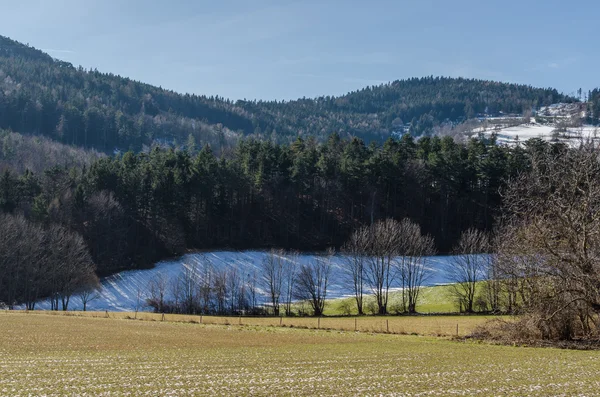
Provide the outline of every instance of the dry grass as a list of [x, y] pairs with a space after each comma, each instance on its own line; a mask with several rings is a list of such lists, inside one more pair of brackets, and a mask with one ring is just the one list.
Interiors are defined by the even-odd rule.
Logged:
[[133, 319], [149, 321], [183, 322], [203, 324], [222, 325], [234, 325], [321, 329], [368, 332], [377, 333], [410, 334], [429, 336], [466, 336], [490, 319], [502, 318], [509, 321], [509, 317], [444, 315], [428, 316], [394, 316], [324, 317], [320, 318], [310, 317], [235, 317], [165, 314], [161, 314], [142, 312], [135, 313], [117, 312], [61, 312], [35, 311], [28, 314], [44, 314], [49, 315], [125, 319]]
[[0, 396], [93, 396], [288, 395], [384, 395], [397, 396], [498, 395], [509, 396], [538, 395], [600, 396], [600, 352], [522, 348], [450, 341], [438, 338], [315, 330], [245, 326], [221, 326], [153, 321], [130, 321], [102, 318], [0, 313]]

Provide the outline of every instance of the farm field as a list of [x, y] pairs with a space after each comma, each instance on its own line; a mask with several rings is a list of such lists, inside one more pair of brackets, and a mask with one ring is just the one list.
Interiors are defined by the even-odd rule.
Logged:
[[199, 324], [203, 325], [248, 326], [291, 328], [333, 330], [340, 331], [354, 331], [375, 333], [412, 334], [424, 336], [464, 336], [469, 334], [478, 326], [490, 319], [500, 318], [510, 321], [512, 317], [508, 316], [466, 316], [452, 315], [418, 316], [353, 316], [331, 317], [271, 317], [260, 316], [252, 317], [184, 315], [176, 314], [164, 314], [141, 312], [82, 312], [42, 311], [26, 312], [17, 312], [26, 316], [43, 315], [65, 317], [80, 317], [167, 322]]
[[600, 395], [600, 352], [497, 346], [429, 337], [250, 326], [231, 326], [50, 315], [44, 314], [0, 313], [0, 396], [63, 396], [93, 395], [106, 396], [169, 395], [388, 395], [396, 396], [445, 395], [513, 395], [572, 395], [591, 396]]
[[[422, 287], [419, 296], [417, 306], [418, 312], [423, 314], [438, 313], [436, 314], [445, 313], [449, 314], [458, 312], [458, 308], [453, 299], [450, 285], [440, 285], [436, 286]], [[347, 297], [341, 298], [328, 299], [325, 308], [324, 314], [329, 316], [342, 315], [357, 315], [356, 303], [353, 297]], [[389, 295], [389, 301], [388, 306], [390, 313], [396, 312], [401, 306], [402, 295], [400, 291], [391, 291]], [[364, 306], [366, 314], [377, 310], [375, 297], [369, 293], [364, 296]], [[483, 283], [478, 283], [477, 288], [478, 294], [482, 293]], [[296, 312], [298, 308], [296, 304]]]

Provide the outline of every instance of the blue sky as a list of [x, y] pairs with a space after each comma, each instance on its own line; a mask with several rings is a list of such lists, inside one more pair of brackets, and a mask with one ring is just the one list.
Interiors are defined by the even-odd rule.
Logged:
[[1, 34], [44, 50], [53, 56], [85, 67], [118, 74], [181, 92], [223, 96], [234, 99], [289, 99], [341, 94], [364, 87], [398, 79], [431, 75], [458, 76], [498, 80], [555, 88], [567, 93], [600, 86], [600, 48], [597, 28], [600, 16], [600, 2], [593, 0], [565, 1], [473, 1], [469, 0], [351, 1], [224, 0], [220, 1], [186, 0], [20, 0], [0, 2]]

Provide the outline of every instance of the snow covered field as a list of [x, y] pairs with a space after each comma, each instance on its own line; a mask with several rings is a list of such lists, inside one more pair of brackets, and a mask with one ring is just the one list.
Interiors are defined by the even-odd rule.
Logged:
[[567, 128], [566, 132], [555, 133], [556, 129], [556, 125], [552, 124], [540, 124], [534, 122], [515, 126], [501, 126], [484, 129], [479, 127], [472, 132], [477, 133], [482, 133], [487, 136], [495, 133], [499, 144], [513, 145], [519, 142], [523, 143], [532, 138], [539, 138], [546, 141], [551, 141], [557, 139], [562, 142], [566, 143], [573, 147], [579, 146], [581, 142], [584, 142], [589, 139], [596, 140], [600, 139], [600, 128], [590, 125], [585, 125], [575, 128]]
[[[242, 274], [249, 275], [255, 271], [259, 275], [261, 264], [267, 253], [263, 251], [245, 251], [241, 252], [221, 251], [212, 252], [188, 254], [176, 260], [159, 262], [153, 269], [146, 270], [124, 271], [101, 280], [102, 287], [98, 298], [88, 303], [87, 310], [98, 311], [134, 311], [136, 307], [140, 310], [149, 310], [144, 307], [149, 281], [161, 273], [170, 280], [176, 279], [186, 267], [201, 269], [204, 255], [216, 269], [235, 268]], [[341, 267], [344, 260], [340, 255], [333, 258], [333, 269], [328, 290], [328, 297], [341, 297], [353, 293], [344, 285]], [[426, 266], [431, 269], [431, 276], [427, 281], [426, 285], [434, 285], [446, 282], [443, 269], [450, 257], [438, 256], [427, 258]], [[83, 306], [80, 298], [76, 296], [71, 298], [68, 310], [81, 310]], [[303, 254], [297, 257], [300, 264], [316, 259], [314, 255]], [[49, 310], [51, 304], [47, 301], [36, 303], [36, 309]]]

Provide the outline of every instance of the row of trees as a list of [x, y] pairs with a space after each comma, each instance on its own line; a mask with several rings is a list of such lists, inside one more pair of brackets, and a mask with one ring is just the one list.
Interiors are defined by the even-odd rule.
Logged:
[[593, 124], [596, 125], [600, 124], [600, 89], [597, 88], [589, 92], [588, 97], [588, 121]]
[[[330, 251], [307, 263], [299, 264], [296, 255], [282, 250], [271, 250], [260, 265], [258, 271], [254, 271], [250, 274], [244, 274], [236, 267], [217, 269], [205, 255], [196, 263], [185, 264], [182, 272], [172, 280], [163, 274], [158, 274], [148, 284], [146, 304], [157, 312], [169, 312], [195, 314], [219, 314], [223, 315], [242, 314], [261, 314], [270, 313], [277, 316], [284, 312], [288, 316], [296, 314], [292, 309], [292, 301], [301, 301], [309, 304], [312, 314], [318, 316], [323, 314], [332, 267], [331, 259], [334, 252]], [[299, 314], [309, 314], [300, 309]]]
[[[416, 141], [409, 135], [387, 141], [382, 145], [367, 145], [359, 139], [342, 139], [334, 133], [325, 143], [299, 139], [291, 145], [277, 145], [269, 142], [243, 141], [228, 156], [218, 156], [207, 145], [198, 151], [192, 144], [185, 150], [167, 150], [156, 148], [148, 153], [128, 153], [111, 157], [89, 156], [79, 151], [70, 152], [58, 144], [44, 140], [25, 140], [12, 133], [6, 133], [0, 161], [5, 170], [0, 173], [0, 211], [21, 216], [45, 229], [60, 226], [82, 237], [101, 277], [122, 270], [146, 267], [167, 256], [179, 255], [189, 249], [282, 247], [287, 250], [322, 250], [332, 246], [340, 249], [355, 231], [384, 219], [409, 219], [435, 241], [435, 252], [450, 252], [465, 229], [491, 230], [501, 205], [500, 190], [508, 179], [530, 168], [533, 155], [552, 146], [539, 140], [533, 140], [513, 148], [497, 146], [492, 139], [476, 138], [459, 144], [450, 138], [426, 137]], [[22, 168], [32, 156], [29, 149], [42, 156], [48, 153], [64, 153], [57, 164], [36, 174]], [[69, 168], [59, 162], [68, 160]], [[44, 152], [45, 143], [52, 147]]]
[[359, 139], [343, 139], [334, 134], [324, 143], [299, 139], [291, 145], [277, 145], [269, 142], [243, 141], [227, 156], [218, 156], [208, 145], [198, 150], [191, 145], [187, 150], [167, 150], [156, 148], [148, 153], [128, 153], [111, 157], [92, 157], [68, 168], [62, 165], [54, 166], [39, 173], [21, 172], [23, 153], [18, 149], [31, 146], [15, 145], [3, 159], [6, 168], [0, 176], [0, 209], [5, 212], [22, 214], [28, 219], [45, 225], [58, 224], [80, 234], [86, 242], [101, 276], [117, 271], [148, 266], [165, 257], [181, 254], [187, 249], [236, 248], [264, 248], [281, 247], [288, 250], [323, 250], [327, 247], [342, 247], [354, 230], [384, 219], [410, 219], [433, 238], [438, 252], [450, 252], [464, 230], [472, 227], [490, 231], [501, 206], [500, 190], [507, 179], [527, 169], [532, 154], [549, 145], [541, 141], [532, 141], [514, 148], [496, 146], [493, 139], [477, 138], [459, 144], [450, 138], [427, 137], [416, 141], [409, 135], [387, 141], [382, 145], [367, 145]]
[[[532, 157], [530, 169], [512, 180], [504, 191], [504, 212], [493, 234], [472, 230], [464, 232], [456, 249], [456, 255], [448, 270], [449, 280], [456, 283], [452, 286], [455, 297], [464, 310], [473, 311], [475, 306], [481, 309], [522, 314], [518, 323], [503, 324], [504, 337], [519, 338], [567, 339], [597, 337], [600, 333], [600, 154], [597, 143], [591, 141], [576, 150], [558, 145], [543, 148]], [[481, 252], [493, 252], [488, 255], [480, 255]]]
[[374, 295], [377, 304], [378, 314], [388, 314], [389, 291], [391, 287], [401, 287], [402, 295], [401, 312], [416, 313], [416, 307], [420, 289], [431, 273], [425, 263], [426, 257], [434, 255], [435, 247], [433, 239], [422, 234], [419, 226], [406, 218], [400, 222], [391, 219], [387, 219], [359, 229], [353, 233], [342, 249], [345, 256], [345, 270], [348, 282], [353, 291], [359, 316], [364, 314], [364, 294], [368, 291]]
[[[267, 310], [277, 316], [283, 313], [288, 316], [293, 315], [292, 301], [308, 303], [313, 314], [319, 316], [323, 314], [333, 268], [332, 260], [334, 253], [332, 249], [306, 263], [299, 263], [297, 255], [280, 250], [271, 250], [262, 262], [258, 271], [247, 275], [241, 274], [237, 268], [216, 269], [207, 257], [203, 257], [200, 264], [186, 264], [182, 273], [175, 280], [168, 280], [160, 274], [149, 283], [148, 305], [158, 312], [211, 313], [224, 314], [259, 313]], [[407, 219], [400, 222], [391, 219], [387, 219], [359, 229], [353, 233], [342, 249], [341, 280], [333, 280], [345, 284], [353, 291], [359, 315], [364, 314], [364, 295], [372, 292], [377, 303], [377, 313], [387, 315], [390, 288], [402, 287], [402, 312], [416, 313], [420, 289], [431, 274], [425, 260], [435, 252], [432, 238], [421, 234], [419, 226]]]
[[526, 314], [527, 327], [521, 327], [535, 336], [566, 339], [584, 336], [598, 336], [600, 328], [600, 151], [596, 142], [591, 142], [576, 150], [559, 147], [549, 148], [536, 154], [533, 158], [530, 171], [521, 175], [511, 184], [505, 195], [505, 213], [500, 235], [502, 235], [498, 249], [500, 270], [514, 280], [513, 287]]
[[37, 301], [41, 298], [50, 297], [52, 310], [67, 310], [72, 296], [85, 291], [93, 290], [98, 284], [94, 265], [83, 239], [79, 236], [58, 225], [52, 225], [45, 228], [27, 221], [23, 216], [16, 216], [0, 213], [0, 302], [5, 302], [10, 307], [18, 303], [24, 303], [28, 309], [33, 310]]

